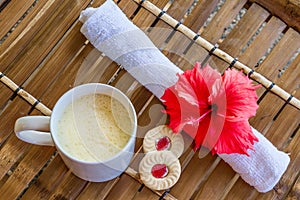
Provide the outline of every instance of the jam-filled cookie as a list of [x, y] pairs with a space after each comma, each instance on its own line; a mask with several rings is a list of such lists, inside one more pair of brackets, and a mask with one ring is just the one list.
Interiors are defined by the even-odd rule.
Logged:
[[161, 125], [152, 129], [147, 132], [143, 141], [143, 149], [145, 153], [147, 153], [153, 151], [160, 151], [169, 150], [173, 152], [177, 157], [178, 158], [181, 156], [184, 150], [184, 141], [182, 135], [179, 133], [173, 133], [172, 130], [165, 125]]
[[164, 190], [169, 188], [173, 186], [178, 180], [180, 176], [181, 172], [181, 167], [179, 161], [175, 155], [170, 151], [154, 151], [146, 154], [140, 163], [139, 168], [140, 177], [144, 184], [148, 187], [155, 190]]

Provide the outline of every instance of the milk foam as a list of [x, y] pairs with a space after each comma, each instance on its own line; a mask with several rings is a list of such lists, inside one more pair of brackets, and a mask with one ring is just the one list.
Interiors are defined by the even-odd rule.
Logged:
[[100, 94], [93, 94], [84, 96], [76, 100], [65, 108], [60, 118], [58, 125], [58, 132], [57, 134], [58, 140], [64, 150], [77, 159], [84, 161], [104, 161], [116, 155], [127, 143], [131, 135], [133, 128], [133, 121], [125, 107], [117, 100], [106, 95]]

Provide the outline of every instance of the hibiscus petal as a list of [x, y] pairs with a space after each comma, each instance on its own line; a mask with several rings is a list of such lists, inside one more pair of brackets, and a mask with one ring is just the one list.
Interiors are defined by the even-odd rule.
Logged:
[[[165, 113], [169, 114], [170, 118], [170, 121], [169, 126], [175, 133], [179, 132], [182, 130], [184, 125], [189, 122], [190, 121], [188, 120], [198, 113], [194, 112], [198, 110], [198, 109], [197, 105], [190, 104], [190, 101], [188, 101], [184, 98], [179, 97], [178, 94], [178, 90], [175, 89], [175, 86], [169, 87], [171, 88], [166, 89], [164, 95], [162, 96], [163, 102], [166, 107]], [[198, 115], [200, 115], [199, 112]]]
[[[165, 113], [167, 113], [170, 117], [170, 121], [169, 126], [175, 133], [182, 131], [178, 128], [180, 127], [182, 113], [180, 111], [181, 109], [180, 104], [177, 97], [175, 92], [174, 87], [171, 87], [166, 90], [165, 91], [164, 96], [161, 98], [166, 101], [165, 102], [166, 108]], [[172, 99], [172, 101], [168, 100], [171, 99]]]
[[223, 130], [215, 146], [212, 151], [213, 155], [214, 153], [221, 154], [225, 154], [236, 153], [249, 155], [248, 153], [248, 149], [253, 149], [253, 144], [258, 141], [257, 137], [253, 134], [252, 130], [248, 121], [249, 120], [243, 120], [238, 123], [226, 121], [224, 125]]
[[[208, 129], [204, 139], [202, 145], [209, 149], [213, 151], [220, 138], [221, 134], [223, 134], [225, 120], [224, 116], [222, 117], [219, 116], [213, 113], [212, 113], [209, 125], [208, 124]], [[204, 124], [199, 124], [202, 125]]]
[[201, 69], [201, 65], [198, 63], [196, 63], [194, 68], [193, 69], [193, 73], [191, 77], [190, 76], [190, 81], [191, 85], [194, 89], [197, 95], [198, 99], [204, 101], [208, 103], [208, 98], [212, 93], [212, 88], [216, 80], [221, 80], [222, 78], [220, 73], [216, 70], [210, 67], [208, 64], [202, 68]]
[[233, 69], [229, 69], [225, 71], [223, 77], [223, 81], [226, 92], [227, 106], [227, 116], [234, 116], [242, 118], [247, 119], [255, 115], [258, 107], [257, 102], [258, 97], [255, 90], [260, 86], [254, 86], [251, 81], [248, 77], [243, 75], [242, 72]]
[[183, 98], [186, 101], [195, 106], [198, 106], [198, 101], [197, 96], [194, 90], [189, 81], [190, 81], [189, 77], [189, 73], [187, 73], [182, 76], [180, 76], [178, 82], [175, 86], [178, 96], [179, 97]]

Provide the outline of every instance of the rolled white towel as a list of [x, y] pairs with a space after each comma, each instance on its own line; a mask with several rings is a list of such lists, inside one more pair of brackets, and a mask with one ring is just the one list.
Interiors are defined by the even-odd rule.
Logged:
[[[81, 13], [80, 20], [84, 23], [81, 29], [81, 31], [92, 44], [100, 51], [106, 54], [110, 58], [120, 64], [135, 78], [155, 95], [159, 98], [163, 95], [165, 88], [169, 87], [175, 83], [178, 78], [175, 74], [182, 73], [182, 70], [177, 67], [164, 56], [144, 33], [144, 32], [132, 23], [113, 1], [109, 0], [97, 9], [93, 8], [88, 8]], [[156, 74], [160, 74], [157, 77]]]
[[[113, 60], [120, 64], [138, 81], [153, 93], [156, 97], [160, 98], [163, 94], [165, 89], [175, 84], [178, 80], [177, 73], [183, 73], [183, 71], [176, 66], [158, 50], [152, 42], [138, 27], [133, 24], [112, 0], [108, 0], [98, 8], [88, 8], [81, 13], [80, 19], [83, 23], [81, 31], [92, 44], [100, 51], [104, 53]], [[220, 154], [219, 156], [233, 168], [236, 172], [240, 174], [244, 181], [253, 186], [260, 192], [267, 192], [273, 188], [279, 180], [282, 175], [285, 171], [290, 161], [289, 155], [279, 150], [260, 133], [253, 128], [253, 132], [260, 141], [254, 144], [255, 151], [249, 150], [249, 156], [238, 154]]]
[[219, 156], [235, 170], [243, 179], [246, 182], [250, 185], [255, 187], [259, 192], [267, 192], [271, 190], [276, 184], [280, 179], [282, 175], [285, 171], [290, 161], [289, 156], [285, 153], [279, 150], [266, 138], [259, 132], [256, 129], [252, 128], [253, 132], [259, 141], [254, 144], [255, 151], [251, 150], [248, 151], [250, 156], [239, 154], [219, 154]]

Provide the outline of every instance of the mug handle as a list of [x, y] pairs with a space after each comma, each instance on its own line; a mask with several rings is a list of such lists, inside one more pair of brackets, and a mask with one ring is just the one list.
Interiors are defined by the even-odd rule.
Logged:
[[14, 130], [17, 137], [22, 140], [29, 143], [34, 144], [48, 146], [54, 146], [54, 143], [51, 136], [50, 129], [50, 117], [48, 116], [26, 116], [18, 119], [15, 123], [15, 125]]

